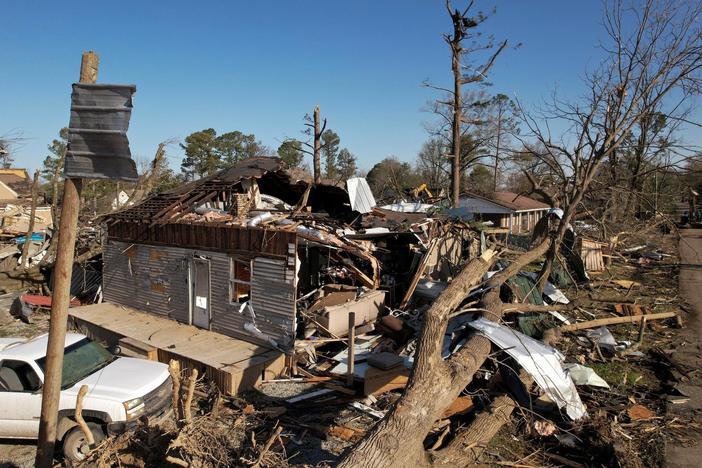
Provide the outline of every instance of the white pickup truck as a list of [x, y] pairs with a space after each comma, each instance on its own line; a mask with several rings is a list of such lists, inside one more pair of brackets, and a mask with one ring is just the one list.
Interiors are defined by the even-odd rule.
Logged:
[[[119, 433], [134, 427], [140, 419], [146, 418], [150, 421], [161, 420], [169, 414], [172, 391], [172, 384], [167, 365], [151, 361], [125, 357], [116, 357], [100, 345], [81, 334], [70, 333], [66, 336], [58, 421], [57, 440], [62, 442], [64, 455], [73, 462], [83, 459], [88, 448], [83, 433], [77, 425], [74, 416], [77, 394], [82, 385], [87, 385], [90, 389], [84, 398], [82, 414], [92, 431], [97, 442], [109, 434]], [[38, 435], [45, 361], [48, 336], [43, 335], [28, 341], [20, 338], [0, 338], [0, 438], [35, 439]]]

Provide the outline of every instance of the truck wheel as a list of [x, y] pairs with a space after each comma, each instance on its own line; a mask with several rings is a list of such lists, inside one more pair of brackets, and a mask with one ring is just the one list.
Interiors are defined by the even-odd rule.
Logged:
[[[76, 425], [65, 437], [63, 443], [63, 451], [65, 458], [72, 463], [83, 461], [90, 450], [85, 435], [80, 427]], [[87, 424], [92, 433], [95, 440], [95, 444], [97, 444], [105, 438], [105, 433], [100, 425], [89, 422]]]

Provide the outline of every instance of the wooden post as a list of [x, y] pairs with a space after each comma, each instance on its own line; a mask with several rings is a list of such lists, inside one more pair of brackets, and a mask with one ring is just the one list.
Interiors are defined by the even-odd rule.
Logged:
[[314, 178], [314, 184], [321, 184], [321, 159], [320, 155], [321, 149], [321, 141], [320, 118], [320, 108], [318, 104], [314, 109], [313, 119], [314, 127], [313, 132], [314, 130], [313, 164]]
[[[49, 332], [47, 348], [39, 432], [35, 465], [39, 468], [48, 468], [52, 466], [56, 437], [57, 422], [67, 321], [70, 298], [70, 285], [75, 249], [78, 216], [80, 209], [80, 196], [83, 180], [66, 178], [65, 182], [58, 235], [57, 257], [54, 267], [54, 280]], [[80, 72], [80, 82], [85, 83], [96, 83], [99, 59], [96, 53], [90, 51], [83, 53]]]
[[355, 312], [349, 312], [348, 325], [349, 328], [348, 333], [348, 349], [347, 353], [348, 357], [348, 361], [347, 386], [353, 386], [354, 380], [354, 365], [355, 355], [354, 357], [355, 349]]
[[31, 242], [31, 237], [33, 233], [35, 225], [35, 221], [37, 200], [37, 192], [40, 172], [36, 169], [31, 190], [31, 201], [30, 218], [25, 241], [20, 259], [20, 268], [29, 268], [29, 249]]

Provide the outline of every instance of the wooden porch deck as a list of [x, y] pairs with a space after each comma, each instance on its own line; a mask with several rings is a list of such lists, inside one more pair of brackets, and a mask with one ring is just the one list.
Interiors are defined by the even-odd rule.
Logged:
[[72, 326], [89, 337], [111, 345], [117, 345], [120, 339], [128, 338], [131, 343], [136, 341], [157, 349], [158, 360], [167, 364], [172, 358], [180, 361], [181, 367], [186, 369], [197, 368], [200, 375], [204, 374], [215, 383], [224, 394], [233, 395], [253, 387], [263, 379], [274, 378], [281, 373], [285, 365], [285, 357], [281, 352], [209, 331], [121, 306], [109, 303], [101, 303], [69, 309], [69, 321]]

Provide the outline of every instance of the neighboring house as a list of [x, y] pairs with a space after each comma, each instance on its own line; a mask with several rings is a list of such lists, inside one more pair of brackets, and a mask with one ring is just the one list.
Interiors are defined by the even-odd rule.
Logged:
[[[0, 211], [0, 227], [4, 233], [20, 235], [24, 234], [28, 231], [30, 223], [31, 212], [30, 207], [13, 204], [6, 204]], [[34, 232], [44, 232], [53, 227], [53, 223], [52, 210], [50, 206], [38, 206], [35, 210], [35, 218]]]
[[31, 192], [31, 180], [26, 169], [22, 168], [0, 168], [0, 181], [17, 193], [19, 197], [29, 196]]
[[12, 202], [18, 200], [19, 196], [15, 190], [14, 190], [5, 183], [0, 180], [0, 203], [5, 202]]
[[546, 204], [523, 195], [512, 192], [503, 191], [495, 192], [488, 196], [482, 196], [470, 193], [463, 194], [460, 198], [460, 211], [472, 215], [474, 219], [493, 222], [496, 227], [507, 228], [511, 234], [525, 234], [531, 232], [538, 221], [551, 207]]

